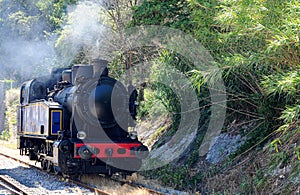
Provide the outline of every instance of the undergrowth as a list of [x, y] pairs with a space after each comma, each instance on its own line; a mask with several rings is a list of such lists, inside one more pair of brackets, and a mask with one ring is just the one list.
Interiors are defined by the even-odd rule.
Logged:
[[[271, 167], [276, 169], [279, 164], [295, 166], [299, 163], [299, 133], [297, 128], [300, 111], [300, 78], [299, 69], [300, 65], [299, 32], [300, 23], [299, 16], [300, 4], [297, 0], [287, 1], [282, 0], [276, 1], [243, 0], [239, 1], [218, 1], [214, 0], [204, 1], [199, 0], [162, 2], [157, 0], [143, 2], [140, 6], [134, 8], [132, 25], [163, 25], [179, 29], [191, 35], [205, 47], [209, 50], [219, 68], [222, 73], [222, 78], [226, 87], [227, 100], [226, 105], [227, 110], [225, 123], [223, 131], [227, 131], [226, 127], [234, 123], [248, 123], [251, 128], [245, 130], [237, 128], [236, 132], [247, 138], [246, 142], [233, 154], [227, 160], [223, 165], [215, 167], [208, 175], [198, 174], [194, 175], [192, 180], [205, 182], [203, 178], [211, 181], [210, 192], [215, 192], [214, 187], [218, 188], [220, 193], [237, 193], [246, 194], [263, 192], [268, 194], [279, 189], [268, 186], [275, 182], [273, 176], [265, 174]], [[198, 93], [201, 93], [207, 83], [220, 79], [213, 73], [202, 76], [201, 72], [184, 60], [184, 57], [175, 54], [170, 50], [160, 56], [159, 60], [180, 70], [190, 79]], [[157, 171], [160, 179], [168, 178], [173, 186], [181, 189], [187, 188], [181, 180], [190, 178], [181, 175], [190, 173], [181, 170], [192, 169], [190, 165], [197, 162], [178, 159], [178, 162]], [[262, 158], [268, 158], [271, 164], [260, 164], [260, 156], [250, 158], [249, 154], [258, 155], [267, 146], [271, 147], [271, 151], [266, 152]], [[239, 161], [244, 161], [245, 166], [233, 171], [226, 177], [221, 173], [239, 164]], [[194, 148], [189, 151], [190, 155], [186, 155], [186, 159], [198, 159], [193, 151], [197, 150], [198, 143], [193, 145]], [[220, 184], [209, 179], [215, 178], [219, 176]], [[199, 123], [202, 124], [210, 118], [206, 117]], [[285, 187], [285, 192], [288, 192], [289, 182]], [[209, 99], [205, 106], [210, 107]], [[228, 181], [221, 180], [223, 175]], [[201, 132], [197, 139], [201, 140]], [[176, 177], [176, 170], [178, 170], [178, 177]], [[164, 170], [167, 174], [162, 176]], [[173, 107], [178, 107], [177, 102]], [[246, 172], [242, 174], [237, 171]], [[201, 104], [201, 97], [198, 102]]]
[[19, 90], [17, 89], [11, 89], [6, 91], [5, 102], [5, 111], [6, 127], [4, 131], [2, 133], [1, 138], [5, 140], [14, 139], [16, 138], [17, 126], [17, 106], [19, 102]]

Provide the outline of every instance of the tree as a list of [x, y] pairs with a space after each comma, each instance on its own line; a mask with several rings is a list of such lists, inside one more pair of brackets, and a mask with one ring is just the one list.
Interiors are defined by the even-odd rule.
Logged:
[[124, 31], [130, 23], [132, 15], [132, 8], [140, 3], [135, 0], [113, 0], [111, 1], [92, 1], [94, 2], [87, 1], [78, 3], [76, 7], [74, 7], [73, 11], [69, 13], [67, 25], [63, 29], [56, 43], [56, 47], [63, 58], [67, 59], [65, 64], [78, 63], [91, 63], [93, 59], [100, 58], [112, 61], [119, 52], [120, 51], [124, 51], [124, 47], [127, 47], [124, 37]]
[[[164, 25], [182, 30], [189, 33], [209, 51], [222, 71], [222, 78], [226, 83], [227, 103], [227, 125], [236, 120], [237, 127], [247, 124], [255, 124], [252, 129], [247, 132], [248, 142], [236, 153], [244, 151], [255, 146], [262, 146], [270, 134], [274, 135], [277, 128], [281, 132], [288, 132], [297, 136], [294, 126], [299, 124], [299, 80], [300, 50], [299, 46], [300, 26], [299, 14], [300, 4], [298, 0], [286, 1], [282, 0], [274, 1], [247, 0], [233, 1], [202, 0], [174, 1], [165, 1], [149, 0], [142, 2], [140, 6], [134, 8], [132, 25]], [[205, 89], [206, 81], [214, 81], [214, 74], [202, 75], [200, 71], [187, 69], [186, 73], [192, 80], [194, 85], [199, 91]], [[175, 61], [179, 56], [171, 53], [171, 58], [165, 58], [164, 63]], [[187, 63], [181, 63], [183, 70]]]
[[[67, 5], [76, 3], [76, 0], [61, 0], [57, 1], [51, 0], [23, 1], [11, 0], [13, 1], [3, 0], [0, 4], [1, 9], [0, 14], [0, 38], [1, 42], [0, 49], [1, 68], [5, 69], [0, 77], [11, 78], [20, 82], [24, 79], [32, 76], [32, 73], [43, 72], [55, 63], [52, 59], [55, 59], [55, 51], [52, 43], [53, 37], [60, 29], [65, 17]], [[36, 71], [25, 71], [31, 69]]]

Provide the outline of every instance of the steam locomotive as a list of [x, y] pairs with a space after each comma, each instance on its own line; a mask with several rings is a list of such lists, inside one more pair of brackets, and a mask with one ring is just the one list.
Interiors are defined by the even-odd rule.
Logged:
[[18, 108], [18, 148], [20, 151], [20, 155], [28, 155], [31, 160], [35, 160], [41, 163], [41, 167], [49, 172], [61, 173], [64, 175], [100, 174], [111, 175], [118, 172], [124, 174], [130, 174], [141, 168], [142, 160], [148, 156], [148, 148], [138, 140], [136, 132], [128, 132], [129, 127], [134, 126], [136, 115], [137, 103], [136, 105], [137, 91], [131, 84], [126, 88], [122, 83], [113, 78], [108, 75], [107, 62], [102, 60], [92, 65], [74, 65], [71, 69], [63, 68], [52, 70], [51, 75], [37, 78], [23, 83], [20, 89], [20, 104]]

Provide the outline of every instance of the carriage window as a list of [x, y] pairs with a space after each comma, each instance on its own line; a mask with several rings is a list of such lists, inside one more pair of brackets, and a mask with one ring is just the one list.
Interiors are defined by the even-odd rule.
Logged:
[[44, 125], [41, 125], [40, 132], [42, 134], [44, 134]]
[[25, 86], [23, 86], [22, 85], [21, 90], [20, 102], [22, 105], [25, 101], [25, 97], [26, 93]]

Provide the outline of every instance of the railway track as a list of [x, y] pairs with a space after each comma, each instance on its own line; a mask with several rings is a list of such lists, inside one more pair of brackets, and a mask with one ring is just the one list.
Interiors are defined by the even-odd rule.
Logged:
[[2, 189], [0, 190], [0, 194], [11, 194], [24, 195], [28, 195], [28, 188], [25, 187], [19, 184], [13, 179], [6, 175], [0, 175], [0, 186]]
[[[104, 195], [108, 195], [111, 193], [108, 193], [97, 188], [93, 187], [81, 182], [70, 179], [69, 179], [65, 181], [75, 184], [90, 190], [91, 191], [98, 195], [98, 194]], [[31, 164], [27, 162], [21, 160], [3, 153], [0, 153], [0, 155], [13, 160], [30, 167], [38, 170], [42, 172], [46, 172], [46, 171], [39, 167]], [[59, 179], [62, 179], [64, 177], [57, 175], [54, 176], [59, 177]], [[30, 194], [36, 194], [34, 193], [27, 193]]]
[[[84, 188], [88, 189], [98, 195], [110, 195], [111, 193], [105, 191], [94, 187], [86, 183], [81, 182], [81, 181], [70, 178], [68, 178], [66, 179], [59, 175], [55, 175], [57, 178], [58, 176], [60, 180], [64, 179], [66, 181], [70, 183], [75, 184]], [[140, 189], [147, 192], [152, 195], [152, 194], [163, 195], [168, 193], [163, 193], [146, 187], [141, 184], [136, 183], [122, 180], [116, 179], [111, 178], [111, 180], [115, 182], [120, 184], [122, 186], [126, 184], [127, 185], [132, 187], [133, 188]], [[19, 159], [0, 152], [0, 155], [18, 162], [22, 164], [26, 165], [30, 167], [38, 170], [42, 172], [46, 172], [46, 171], [36, 165], [33, 165], [29, 163]], [[36, 194], [34, 193], [26, 193], [29, 194]], [[20, 193], [23, 194], [27, 194], [25, 193]], [[13, 193], [11, 194], [16, 194], [14, 193]], [[0, 180], [1, 182], [1, 177]], [[0, 185], [1, 187], [1, 183]]]

